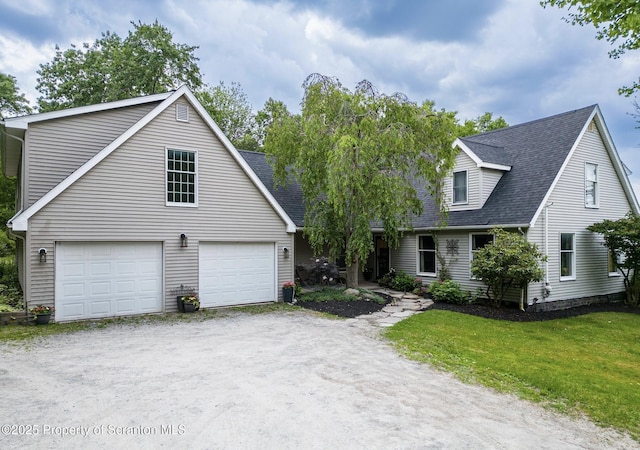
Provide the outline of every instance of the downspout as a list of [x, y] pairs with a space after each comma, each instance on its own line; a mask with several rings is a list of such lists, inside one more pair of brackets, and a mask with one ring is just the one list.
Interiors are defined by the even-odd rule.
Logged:
[[[26, 238], [13, 232], [11, 222], [7, 223], [9, 234], [13, 238], [22, 240], [22, 270], [23, 280], [26, 280], [27, 275], [28, 253], [26, 246]], [[20, 179], [20, 190], [16, 189], [16, 205], [18, 202], [18, 196], [21, 196], [20, 201], [20, 209], [18, 213], [22, 211], [24, 200], [24, 175], [19, 177]], [[24, 170], [25, 148], [25, 141], [21, 138], [7, 133], [5, 128], [4, 135], [13, 138], [19, 141], [21, 145], [21, 170]], [[18, 277], [23, 293], [23, 302], [25, 309], [25, 313], [27, 310], [27, 303], [25, 287]], [[16, 266], [18, 262], [17, 251], [15, 256], [16, 260]], [[0, 128], [0, 133], [4, 129]]]
[[[519, 305], [519, 308], [521, 311], [525, 311], [524, 304], [524, 293], [526, 288], [527, 287], [523, 286], [521, 288], [521, 293]], [[522, 229], [521, 227], [518, 227], [518, 231], [520, 232], [522, 236], [526, 238], [526, 234]]]
[[548, 235], [549, 225], [549, 214], [548, 210], [553, 204], [553, 202], [544, 205], [544, 253], [546, 258], [545, 263], [545, 282], [542, 291], [542, 295], [544, 299], [551, 295], [551, 287], [549, 281], [549, 239]]

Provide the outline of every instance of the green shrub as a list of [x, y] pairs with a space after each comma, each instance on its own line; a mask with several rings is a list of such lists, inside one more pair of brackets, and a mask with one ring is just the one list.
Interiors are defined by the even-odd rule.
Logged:
[[452, 280], [446, 280], [444, 281], [439, 281], [431, 283], [429, 287], [429, 292], [432, 294], [434, 301], [456, 304], [467, 304], [475, 302], [475, 298], [469, 291], [465, 292], [458, 283]]
[[0, 304], [8, 305], [13, 308], [21, 309], [23, 306], [23, 297], [18, 278], [17, 268], [15, 262], [12, 258], [6, 258], [4, 259], [0, 259]]
[[411, 292], [423, 282], [419, 279], [417, 279], [400, 270], [390, 282], [389, 287], [395, 290], [405, 292]]

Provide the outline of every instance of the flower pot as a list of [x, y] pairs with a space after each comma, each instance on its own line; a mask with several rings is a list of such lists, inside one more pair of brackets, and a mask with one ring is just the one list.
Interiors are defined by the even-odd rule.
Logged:
[[282, 289], [282, 291], [284, 302], [288, 303], [292, 303], [293, 302], [293, 298], [294, 290], [292, 287], [286, 287]]
[[192, 303], [184, 303], [183, 301], [184, 312], [187, 313], [193, 313], [195, 310], [195, 305]]
[[177, 295], [177, 302], [178, 312], [184, 313], [185, 311], [184, 307], [184, 303], [182, 300], [183, 295], [179, 295], [178, 297]]
[[35, 321], [37, 325], [45, 325], [49, 323], [51, 316], [51, 314], [41, 314], [35, 316]]

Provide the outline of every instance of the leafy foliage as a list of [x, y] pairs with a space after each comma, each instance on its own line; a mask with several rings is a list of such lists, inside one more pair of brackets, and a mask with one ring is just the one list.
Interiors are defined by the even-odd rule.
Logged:
[[[610, 58], [617, 58], [629, 50], [637, 50], [640, 46], [640, 35], [639, 31], [640, 17], [640, 11], [637, 0], [544, 0], [540, 2], [543, 7], [550, 6], [561, 8], [568, 7], [569, 11], [575, 8], [574, 12], [570, 12], [565, 19], [569, 24], [583, 26], [590, 23], [597, 29], [596, 38], [614, 44], [618, 43], [618, 47], [609, 52]], [[619, 89], [619, 93], [628, 96], [639, 90], [640, 86], [639, 82], [634, 82], [632, 86]]]
[[531, 282], [543, 280], [544, 272], [540, 265], [546, 258], [538, 249], [536, 245], [527, 241], [525, 237], [517, 233], [508, 232], [499, 228], [491, 230], [495, 237], [494, 242], [489, 244], [475, 252], [471, 265], [471, 271], [474, 277], [481, 279], [487, 287], [486, 293], [493, 306], [498, 307], [502, 301], [507, 290], [511, 288], [523, 289]]
[[17, 86], [17, 82], [15, 77], [11, 75], [0, 73], [0, 119], [10, 116], [12, 116], [31, 113], [31, 109], [29, 103], [24, 94], [22, 94]]
[[604, 238], [604, 244], [615, 256], [616, 266], [623, 275], [625, 288], [627, 295], [626, 304], [638, 306], [640, 302], [640, 216], [630, 212], [623, 218], [613, 221], [608, 219], [596, 224], [590, 225], [587, 229], [593, 232], [602, 234]]
[[390, 281], [390, 287], [395, 290], [405, 292], [411, 292], [422, 284], [421, 278], [415, 278], [411, 276], [403, 271], [399, 271], [394, 278]]
[[450, 279], [442, 281], [435, 281], [429, 285], [429, 290], [435, 302], [440, 302], [456, 304], [467, 304], [475, 302], [475, 297], [469, 292], [462, 291], [460, 284]]
[[228, 86], [221, 82], [216, 86], [206, 88], [197, 92], [196, 96], [223, 132], [237, 148], [248, 150], [257, 150], [260, 144], [256, 131], [258, 126], [250, 104], [239, 83], [232, 83]]
[[43, 95], [38, 98], [39, 110], [43, 112], [130, 98], [138, 96], [166, 92], [185, 84], [194, 91], [201, 86], [201, 75], [194, 52], [198, 47], [173, 42], [173, 34], [156, 20], [152, 25], [132, 22], [134, 28], [124, 40], [114, 33], [108, 31], [92, 44], [84, 43], [80, 49], [74, 45], [63, 51], [56, 45], [56, 55], [50, 63], [40, 65], [38, 82], [36, 88]]
[[373, 250], [372, 223], [380, 224], [387, 242], [394, 247], [398, 245], [398, 231], [403, 228], [411, 228], [411, 218], [422, 211], [423, 205], [414, 185], [414, 180], [420, 180], [441, 205], [441, 180], [452, 167], [455, 155], [452, 146], [455, 129], [455, 114], [436, 110], [430, 101], [419, 106], [400, 94], [382, 95], [367, 81], [360, 82], [352, 93], [336, 79], [313, 73], [303, 83], [304, 93], [301, 115], [293, 115], [286, 110], [276, 109], [265, 139], [265, 152], [273, 157], [275, 183], [283, 184], [290, 175], [299, 180], [305, 199], [305, 234], [313, 247], [319, 254], [326, 245], [331, 259], [342, 253], [346, 254], [348, 287], [357, 286], [358, 266]]
[[18, 278], [17, 268], [14, 258], [5, 258], [0, 261], [0, 305], [6, 305], [12, 309], [21, 309], [23, 306], [23, 297]]
[[503, 117], [499, 117], [493, 120], [493, 113], [487, 112], [473, 120], [466, 120], [463, 124], [458, 126], [458, 137], [464, 137], [508, 127], [508, 124]]

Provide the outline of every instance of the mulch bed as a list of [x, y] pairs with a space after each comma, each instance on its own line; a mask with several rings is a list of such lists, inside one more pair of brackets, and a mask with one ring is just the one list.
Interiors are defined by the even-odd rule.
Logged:
[[310, 301], [297, 303], [297, 306], [312, 310], [336, 315], [341, 317], [352, 318], [360, 315], [373, 313], [381, 310], [388, 302], [383, 304], [373, 301], [366, 300], [344, 301], [334, 301], [328, 301], [316, 302]]
[[[483, 304], [458, 305], [443, 303], [435, 303], [428, 309], [448, 310], [492, 319], [519, 322], [541, 321], [578, 316], [595, 312], [622, 312], [640, 314], [640, 308], [633, 308], [620, 303], [595, 304], [562, 310], [542, 312], [532, 312], [520, 311], [515, 304], [504, 306], [498, 309]], [[348, 318], [379, 311], [386, 305], [372, 301], [362, 300], [355, 301], [300, 302], [296, 305], [304, 308]]]
[[433, 304], [430, 308], [435, 309], [454, 311], [458, 312], [492, 319], [519, 322], [526, 322], [541, 321], [572, 317], [583, 315], [596, 312], [622, 312], [640, 314], [640, 308], [627, 306], [621, 303], [609, 303], [589, 305], [554, 311], [534, 312], [520, 311], [516, 304], [495, 308], [483, 304], [461, 305], [457, 305], [438, 302]]

